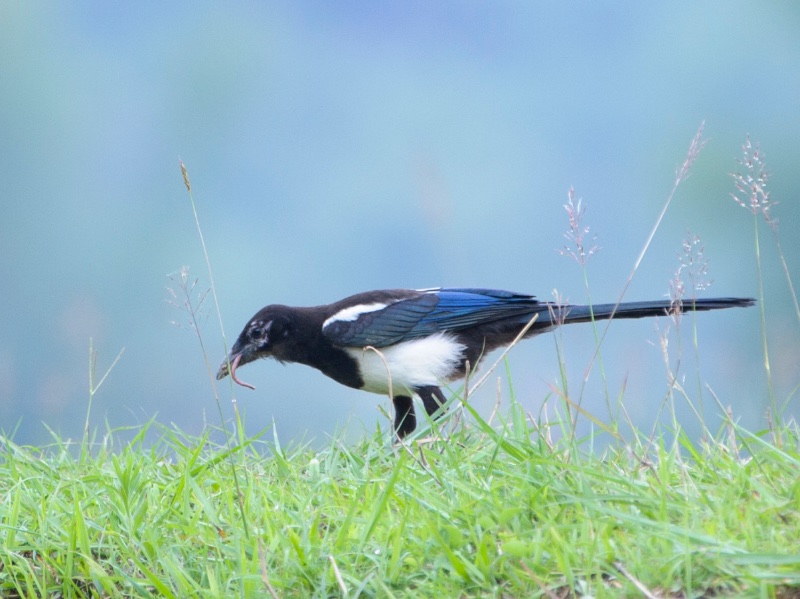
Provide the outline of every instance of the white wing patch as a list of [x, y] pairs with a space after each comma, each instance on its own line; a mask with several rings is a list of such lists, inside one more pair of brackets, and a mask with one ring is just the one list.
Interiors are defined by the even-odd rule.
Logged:
[[451, 379], [462, 362], [465, 346], [446, 333], [438, 333], [427, 337], [404, 342], [380, 349], [380, 356], [376, 351], [369, 349], [343, 348], [358, 363], [361, 376], [364, 381], [363, 390], [381, 394], [388, 394], [390, 375], [393, 395], [411, 395], [415, 387], [439, 385]]
[[338, 321], [345, 321], [349, 322], [357, 320], [362, 314], [378, 311], [386, 308], [388, 304], [382, 303], [374, 303], [372, 304], [362, 304], [343, 309], [333, 315], [324, 321], [322, 326], [323, 330], [329, 325]]

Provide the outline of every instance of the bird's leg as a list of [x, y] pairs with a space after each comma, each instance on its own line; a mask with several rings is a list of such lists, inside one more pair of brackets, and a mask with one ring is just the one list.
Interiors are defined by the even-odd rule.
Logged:
[[440, 388], [436, 386], [415, 387], [415, 391], [421, 399], [428, 415], [433, 417], [436, 412], [446, 403], [446, 399]]
[[395, 410], [394, 428], [398, 439], [402, 439], [413, 431], [416, 427], [416, 418], [413, 405], [412, 398], [408, 396], [401, 396], [392, 397]]

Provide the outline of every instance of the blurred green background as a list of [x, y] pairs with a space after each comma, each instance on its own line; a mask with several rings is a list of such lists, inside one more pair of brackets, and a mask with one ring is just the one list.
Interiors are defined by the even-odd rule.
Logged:
[[[188, 318], [169, 304], [168, 275], [187, 265], [201, 292], [210, 286], [178, 160], [188, 167], [214, 272], [229, 344], [254, 312], [267, 303], [314, 305], [373, 288], [483, 285], [585, 302], [584, 275], [576, 263], [559, 254], [568, 222], [563, 206], [571, 185], [587, 207], [585, 221], [602, 250], [588, 262], [587, 276], [594, 301], [616, 301], [669, 191], [693, 135], [704, 120], [708, 144], [678, 193], [625, 298], [656, 299], [666, 296], [688, 230], [700, 237], [714, 283], [705, 295], [757, 295], [753, 217], [730, 199], [732, 173], [748, 132], [766, 153], [783, 248], [796, 284], [800, 281], [800, 215], [795, 178], [800, 160], [800, 6], [795, 2], [411, 2], [67, 3], [11, 0], [0, 7], [0, 428], [22, 444], [47, 442], [49, 427], [66, 437], [80, 437], [87, 408], [90, 338], [94, 340], [100, 375], [124, 346], [125, 353], [94, 400], [91, 426], [132, 427], [152, 419], [194, 433], [220, 421], [197, 338], [171, 322]], [[251, 434], [274, 423], [283, 440], [319, 440], [345, 426], [350, 436], [373, 428], [387, 399], [347, 389], [304, 367], [263, 362], [240, 371], [258, 390], [235, 390]], [[702, 315], [698, 320], [700, 384], [691, 348], [693, 320], [684, 320], [679, 375], [694, 398], [702, 390], [708, 426], [720, 425], [709, 386], [745, 425], [761, 428], [768, 405], [757, 308]], [[668, 384], [655, 322], [616, 322], [605, 339], [603, 361], [612, 402], [620, 395], [634, 423], [647, 429], [658, 419]], [[776, 398], [783, 405], [799, 381], [800, 331], [769, 229], [762, 229], [768, 325]], [[515, 349], [509, 361], [516, 398], [537, 416], [560, 376], [555, 342], [550, 334]], [[562, 331], [571, 389], [579, 388], [595, 342], [590, 325]], [[205, 301], [201, 328], [213, 369], [224, 357], [216, 316]], [[584, 392], [584, 408], [608, 420], [602, 381], [596, 367]], [[474, 401], [487, 417], [496, 397], [492, 382]], [[232, 414], [228, 381], [220, 387], [226, 418]], [[680, 422], [696, 435], [697, 418], [684, 409]], [[795, 394], [787, 408], [796, 414], [800, 401]]]

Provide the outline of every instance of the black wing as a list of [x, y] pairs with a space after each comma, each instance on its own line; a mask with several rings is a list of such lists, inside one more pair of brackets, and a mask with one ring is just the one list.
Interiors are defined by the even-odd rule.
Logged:
[[346, 307], [351, 311], [338, 318], [336, 314], [326, 321], [323, 327], [323, 333], [328, 340], [338, 346], [360, 347], [371, 346], [379, 348], [445, 331], [455, 331], [498, 320], [519, 316], [523, 324], [535, 313], [547, 309], [547, 304], [540, 303], [533, 296], [498, 290], [458, 288], [444, 288], [412, 292], [412, 297], [394, 300], [381, 308], [381, 302], [368, 302], [368, 294], [360, 297], [362, 303]]

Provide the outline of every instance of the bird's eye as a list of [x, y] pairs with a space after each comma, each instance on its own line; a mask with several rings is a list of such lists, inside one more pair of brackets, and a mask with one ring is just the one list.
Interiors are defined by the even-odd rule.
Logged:
[[251, 341], [260, 343], [261, 344], [265, 344], [268, 342], [269, 338], [268, 334], [272, 324], [272, 321], [256, 321], [250, 324], [248, 332], [248, 336]]

